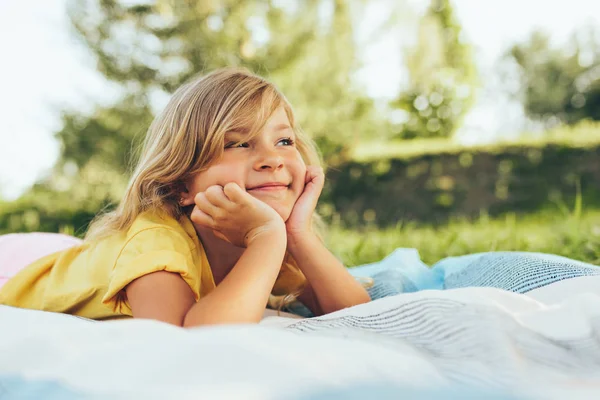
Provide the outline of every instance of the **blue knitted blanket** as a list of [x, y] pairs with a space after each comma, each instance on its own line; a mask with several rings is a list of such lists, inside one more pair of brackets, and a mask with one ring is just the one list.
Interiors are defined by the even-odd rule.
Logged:
[[[373, 286], [368, 290], [372, 300], [378, 299], [403, 293], [409, 293], [425, 290], [440, 290], [473, 287], [491, 287], [522, 294], [560, 281], [579, 277], [600, 275], [600, 267], [564, 257], [550, 254], [527, 252], [489, 252], [444, 258], [430, 267], [422, 261], [417, 250], [410, 248], [398, 248], [383, 260], [373, 263], [350, 268], [351, 274], [358, 278], [373, 278]], [[288, 311], [307, 317], [313, 316], [311, 312], [301, 304], [297, 302], [288, 307]]]

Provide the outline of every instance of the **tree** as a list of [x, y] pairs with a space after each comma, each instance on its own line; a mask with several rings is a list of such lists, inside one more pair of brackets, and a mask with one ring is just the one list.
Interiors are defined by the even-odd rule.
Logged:
[[560, 47], [552, 44], [548, 35], [539, 31], [534, 32], [526, 42], [514, 45], [508, 53], [508, 59], [514, 61], [517, 67], [517, 80], [521, 89], [516, 93], [523, 103], [526, 114], [533, 119], [544, 122], [573, 124], [585, 119], [600, 120], [600, 45], [592, 30], [573, 37], [566, 46]]
[[[156, 92], [169, 94], [193, 75], [227, 65], [240, 65], [271, 78], [291, 100], [298, 112], [301, 125], [321, 143], [343, 143], [350, 137], [354, 137], [373, 131], [372, 102], [352, 88], [351, 75], [359, 67], [355, 55], [350, 4], [349, 0], [335, 0], [330, 18], [324, 21], [320, 10], [325, 0], [304, 0], [295, 2], [295, 8], [274, 6], [269, 0], [244, 1], [224, 0], [177, 2], [162, 0], [153, 5], [126, 6], [115, 0], [103, 0], [96, 2], [71, 2], [70, 14], [74, 27], [98, 60], [98, 68], [107, 78], [120, 84], [125, 92], [124, 101], [109, 110], [105, 110], [74, 127], [71, 120], [81, 120], [81, 115], [65, 115], [65, 128], [57, 134], [64, 146], [63, 161], [74, 160], [79, 167], [90, 155], [101, 156], [102, 151], [90, 148], [90, 142], [99, 139], [116, 143], [121, 152], [105, 159], [120, 170], [127, 164], [127, 146], [152, 117], [150, 99]], [[106, 127], [102, 133], [88, 131], [106, 125], [106, 114], [111, 114], [113, 119], [121, 121], [118, 128]]]
[[[113, 105], [99, 107], [89, 116], [76, 109], [63, 112], [63, 127], [56, 135], [62, 146], [62, 153], [51, 177], [32, 188], [10, 212], [11, 227], [21, 226], [21, 230], [36, 230], [36, 224], [24, 224], [25, 207], [34, 209], [38, 216], [38, 226], [60, 227], [70, 222], [62, 220], [66, 215], [83, 215], [79, 220], [92, 217], [100, 209], [119, 200], [128, 177], [129, 167], [135, 159], [135, 149], [154, 116], [157, 99], [168, 97], [178, 86], [194, 75], [224, 66], [243, 66], [272, 79], [290, 99], [296, 110], [302, 127], [321, 144], [326, 160], [335, 163], [350, 141], [377, 130], [372, 101], [353, 88], [351, 76], [359, 66], [356, 60], [353, 36], [353, 16], [363, 4], [346, 0], [301, 0], [291, 3], [279, 3], [269, 0], [220, 0], [131, 2], [124, 0], [72, 0], [67, 9], [76, 34], [97, 60], [97, 69], [120, 90], [120, 96]], [[324, 5], [330, 5], [331, 13], [323, 13]], [[0, 231], [5, 225], [0, 214]], [[85, 213], [81, 214], [80, 205], [85, 205]], [[51, 200], [39, 203], [38, 197]]]
[[400, 109], [407, 113], [408, 120], [402, 127], [400, 136], [405, 138], [424, 137], [450, 137], [460, 125], [464, 116], [473, 105], [477, 83], [477, 74], [473, 59], [471, 46], [464, 41], [460, 24], [455, 15], [450, 0], [432, 0], [428, 9], [420, 21], [418, 29], [418, 37], [416, 45], [408, 49], [405, 55], [406, 63], [410, 79], [409, 87], [392, 103], [392, 107]]

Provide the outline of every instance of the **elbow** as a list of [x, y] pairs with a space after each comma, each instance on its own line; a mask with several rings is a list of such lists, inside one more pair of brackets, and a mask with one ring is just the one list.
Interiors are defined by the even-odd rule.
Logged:
[[224, 313], [214, 312], [209, 315], [199, 315], [195, 313], [188, 312], [183, 319], [181, 326], [184, 328], [193, 328], [202, 326], [221, 325], [256, 324], [262, 320], [262, 315], [257, 317], [255, 316], [241, 315], [238, 313]]
[[337, 305], [331, 309], [326, 311], [326, 313], [333, 312], [352, 307], [367, 303], [371, 301], [371, 299], [367, 291], [363, 289], [362, 291], [346, 301], [342, 303]]
[[181, 327], [186, 328], [192, 328], [197, 327], [202, 325], [194, 322], [191, 317], [189, 319], [187, 314], [182, 321], [181, 326]]
[[320, 316], [328, 314], [349, 308], [370, 302], [371, 300], [369, 296], [365, 299], [355, 299], [355, 301], [340, 303], [327, 307], [320, 308], [314, 312], [313, 311], [314, 316]]
[[354, 306], [355, 306], [371, 302], [371, 298], [367, 291], [363, 289], [361, 293], [357, 295], [355, 299], [354, 300], [354, 304], [351, 305]]
[[342, 308], [347, 308], [367, 303], [371, 301], [371, 299], [367, 292], [365, 290], [365, 293], [357, 296], [350, 302]]
[[357, 304], [364, 304], [372, 301], [372, 300], [369, 294], [366, 290], [363, 289], [363, 293], [359, 297]]
[[181, 326], [181, 327], [186, 328], [194, 328], [208, 325], [212, 325], [209, 321], [205, 321], [189, 313], [184, 316]]
[[181, 326], [184, 328], [193, 328], [210, 325], [214, 325], [218, 323], [217, 321], [212, 321], [209, 319], [205, 318], [197, 313], [188, 312], [183, 318]]

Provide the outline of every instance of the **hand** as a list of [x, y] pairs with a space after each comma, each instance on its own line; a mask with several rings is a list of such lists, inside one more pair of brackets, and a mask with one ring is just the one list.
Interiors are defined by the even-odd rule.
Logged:
[[286, 227], [288, 238], [310, 233], [312, 232], [312, 217], [324, 184], [324, 173], [322, 167], [308, 166], [305, 177], [305, 186], [303, 191], [294, 206], [291, 214], [286, 223]]
[[265, 203], [253, 197], [243, 190], [235, 183], [227, 183], [224, 187], [217, 185], [211, 186], [204, 192], [199, 192], [195, 197], [195, 206], [190, 217], [193, 223], [211, 228], [216, 236], [239, 247], [247, 247], [258, 237], [265, 233], [280, 231], [282, 235], [285, 227], [283, 220], [276, 211]]

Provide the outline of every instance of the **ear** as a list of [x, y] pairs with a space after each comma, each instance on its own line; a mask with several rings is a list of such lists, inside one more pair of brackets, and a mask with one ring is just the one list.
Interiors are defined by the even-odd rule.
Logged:
[[179, 189], [179, 199], [178, 201], [180, 206], [184, 207], [187, 206], [195, 204], [194, 198], [196, 194], [189, 190], [190, 185], [186, 182], [182, 182]]

